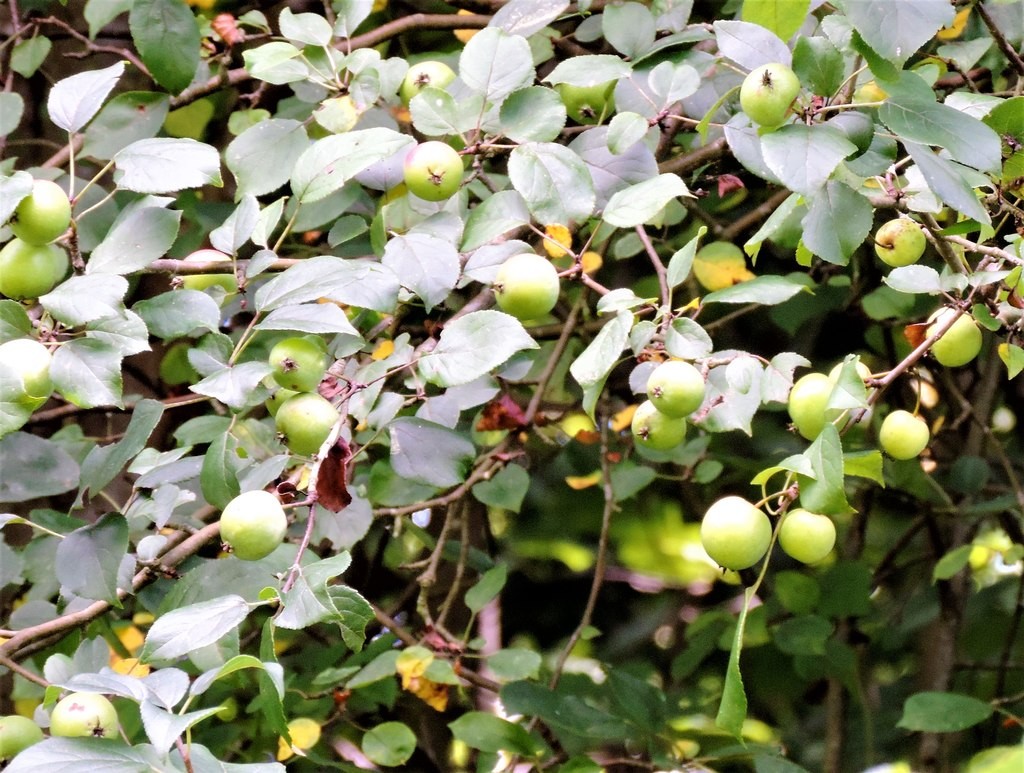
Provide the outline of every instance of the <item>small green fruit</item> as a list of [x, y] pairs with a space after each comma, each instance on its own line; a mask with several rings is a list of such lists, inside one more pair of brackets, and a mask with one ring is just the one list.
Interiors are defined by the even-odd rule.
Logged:
[[[970, 314], [961, 314], [947, 331], [932, 345], [931, 353], [939, 363], [948, 367], [959, 367], [972, 361], [980, 352], [983, 342], [982, 332]], [[954, 309], [944, 308], [931, 315], [928, 321], [932, 324], [927, 328], [926, 337], [930, 337], [948, 320], [950, 315], [959, 313]]]
[[53, 386], [50, 376], [51, 355], [46, 346], [33, 339], [24, 338], [11, 340], [0, 345], [0, 368], [19, 377], [24, 391], [21, 397], [31, 399], [48, 398], [53, 390]]
[[509, 258], [500, 266], [493, 284], [497, 304], [502, 310], [521, 320], [530, 320], [546, 315], [553, 309], [559, 297], [560, 283], [557, 270], [550, 261], [534, 253], [523, 253]]
[[901, 460], [908, 460], [917, 457], [928, 445], [930, 438], [929, 426], [921, 418], [905, 410], [898, 410], [887, 415], [883, 421], [879, 431], [879, 443], [883, 451], [894, 459]]
[[637, 444], [649, 448], [661, 451], [667, 451], [676, 447], [684, 440], [687, 426], [685, 421], [681, 418], [675, 418], [660, 412], [651, 401], [647, 400], [638, 406], [634, 414], [631, 424], [631, 430]]
[[403, 169], [404, 180], [409, 192], [425, 200], [435, 202], [446, 200], [459, 190], [464, 169], [461, 158], [457, 151], [447, 144], [439, 141], [428, 141], [415, 146], [405, 158]]
[[831, 519], [827, 516], [810, 512], [804, 509], [793, 509], [784, 515], [780, 526], [779, 543], [786, 554], [805, 564], [817, 563], [827, 557], [835, 545], [836, 537], [836, 528]]
[[327, 438], [339, 417], [338, 412], [330, 402], [318, 394], [312, 393], [300, 393], [284, 402], [278, 409], [275, 418], [275, 423], [278, 431], [284, 438], [286, 444], [293, 453], [303, 456], [309, 456], [316, 453]]
[[771, 524], [765, 513], [743, 498], [736, 496], [728, 496], [718, 500], [708, 509], [701, 523], [700, 534], [704, 549], [715, 562], [726, 569], [739, 570], [752, 566], [764, 556], [771, 541], [772, 529]]
[[443, 89], [455, 79], [455, 72], [447, 65], [438, 61], [424, 61], [411, 65], [400, 87], [399, 94], [403, 104], [407, 107], [413, 98], [425, 88], [430, 87]]
[[896, 218], [885, 223], [877, 231], [874, 238], [876, 255], [886, 264], [893, 267], [907, 266], [916, 263], [923, 254], [927, 243], [926, 237], [920, 227], [914, 221], [907, 218]]
[[281, 388], [276, 391], [271, 397], [266, 400], [265, 404], [271, 417], [275, 417], [281, 405], [289, 399], [299, 394], [299, 392], [293, 390]]
[[685, 417], [699, 408], [704, 399], [706, 384], [701, 372], [690, 363], [679, 360], [670, 360], [659, 365], [651, 374], [647, 383], [647, 394], [650, 401], [661, 413], [671, 417]]
[[60, 186], [49, 180], [34, 180], [32, 192], [19, 203], [9, 223], [12, 232], [20, 239], [28, 244], [39, 246], [46, 245], [60, 237], [69, 228], [71, 217], [71, 206], [67, 195]]
[[38, 298], [52, 290], [67, 272], [68, 260], [65, 251], [55, 244], [33, 245], [15, 237], [0, 252], [0, 294], [17, 300]]
[[277, 497], [267, 491], [256, 490], [242, 493], [230, 501], [222, 512], [220, 520], [220, 533], [222, 541], [230, 545], [235, 556], [243, 560], [252, 561], [259, 560], [269, 555], [282, 543], [287, 531], [287, 517]]
[[[202, 291], [214, 286], [222, 287], [227, 293], [234, 293], [238, 291], [237, 277], [233, 274], [214, 274], [187, 274], [182, 276], [182, 286], [186, 289]], [[200, 249], [184, 258], [184, 262], [194, 263], [231, 262], [231, 256], [214, 249]]]
[[793, 423], [800, 435], [809, 440], [815, 439], [829, 419], [836, 417], [827, 415], [826, 407], [835, 383], [826, 375], [821, 373], [811, 373], [805, 375], [796, 381], [790, 393], [788, 401], [788, 411]]
[[567, 83], [558, 84], [556, 88], [565, 106], [568, 116], [579, 124], [588, 125], [599, 124], [614, 111], [614, 90], [617, 82], [613, 80], [590, 86], [580, 86]]
[[329, 362], [324, 343], [321, 338], [311, 337], [289, 337], [278, 342], [271, 350], [269, 356], [269, 363], [273, 369], [272, 375], [277, 384], [286, 389], [298, 392], [311, 392], [315, 390], [325, 375]]
[[44, 734], [37, 724], [30, 719], [19, 715], [0, 716], [0, 764], [9, 761], [22, 751], [44, 739]]
[[71, 737], [95, 737], [112, 738], [117, 734], [118, 718], [115, 707], [105, 696], [92, 693], [72, 693], [57, 703], [51, 713], [50, 732], [52, 736]]
[[765, 128], [776, 128], [784, 122], [789, 112], [790, 107], [800, 91], [800, 82], [791, 68], [781, 63], [770, 63], [758, 67], [746, 76], [740, 90], [740, 103], [743, 110], [754, 122]]

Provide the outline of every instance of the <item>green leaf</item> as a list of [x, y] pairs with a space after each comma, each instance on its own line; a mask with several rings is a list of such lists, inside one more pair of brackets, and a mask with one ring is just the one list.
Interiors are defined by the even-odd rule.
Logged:
[[808, 211], [801, 222], [803, 229], [803, 242], [814, 254], [831, 263], [844, 266], [848, 264], [850, 256], [862, 245], [872, 225], [874, 211], [867, 200], [844, 183], [835, 180], [831, 180], [810, 199]]
[[948, 552], [937, 561], [933, 569], [932, 578], [932, 583], [942, 580], [948, 580], [960, 572], [967, 565], [974, 545], [968, 544], [962, 545]]
[[845, 562], [836, 564], [829, 568], [820, 581], [821, 592], [817, 610], [820, 615], [830, 618], [859, 617], [868, 614], [872, 608], [871, 595], [874, 589], [872, 571], [866, 564], [859, 562]]
[[139, 658], [145, 662], [170, 660], [187, 655], [194, 650], [213, 644], [229, 633], [235, 630], [248, 615], [250, 610], [248, 603], [241, 596], [231, 594], [175, 609], [157, 618], [147, 633], [144, 645]]
[[212, 397], [239, 411], [252, 401], [262, 402], [267, 393], [265, 389], [263, 397], [253, 392], [263, 379], [271, 373], [272, 367], [265, 361], [251, 361], [223, 368], [213, 373], [194, 385], [190, 386], [191, 391]]
[[520, 648], [506, 648], [498, 651], [488, 657], [487, 662], [488, 668], [500, 679], [508, 681], [522, 679], [532, 679], [537, 677], [542, 663], [540, 654], [532, 650]]
[[559, 18], [570, 5], [566, 0], [517, 0], [504, 4], [494, 15], [489, 25], [497, 27], [512, 35], [517, 35], [527, 38], [546, 27], [549, 23]]
[[912, 731], [933, 732], [956, 732], [973, 726], [989, 718], [993, 712], [992, 705], [967, 695], [948, 692], [920, 692], [909, 697], [904, 705], [903, 714], [896, 726]]
[[627, 112], [620, 112], [610, 120], [608, 132], [608, 148], [614, 154], [619, 154], [627, 150], [636, 143], [642, 140], [649, 130], [647, 119], [637, 113]]
[[466, 108], [472, 107], [473, 100], [463, 100], [457, 103], [454, 97], [443, 89], [435, 87], [424, 87], [409, 102], [409, 107], [415, 129], [427, 137], [460, 134]]
[[156, 82], [173, 93], [180, 93], [191, 83], [199, 64], [200, 54], [200, 30], [195, 16], [184, 0], [134, 0], [129, 16], [129, 26], [132, 38], [141, 57]]
[[227, 146], [224, 155], [226, 165], [236, 179], [238, 196], [248, 195], [259, 196], [272, 192], [287, 183], [298, 159], [310, 145], [304, 126], [301, 122], [291, 119], [274, 118], [261, 121], [246, 129]]
[[516, 142], [551, 142], [557, 139], [566, 122], [566, 109], [558, 94], [551, 89], [538, 86], [530, 86], [511, 93], [502, 104], [499, 115], [499, 120], [503, 133]]
[[504, 98], [513, 92], [532, 85], [535, 75], [534, 67], [529, 45], [523, 37], [510, 35], [495, 27], [487, 27], [476, 34], [465, 46], [460, 56], [458, 71], [461, 79], [470, 90], [482, 94], [490, 102], [500, 104]]
[[86, 266], [86, 274], [128, 274], [145, 268], [154, 260], [164, 256], [173, 244], [178, 233], [182, 212], [156, 207], [134, 208], [117, 219], [101, 243], [95, 247]]
[[47, 103], [47, 111], [54, 124], [68, 132], [79, 132], [96, 114], [124, 71], [125, 63], [121, 61], [105, 69], [83, 72], [58, 81], [50, 91]]
[[593, 212], [596, 200], [590, 175], [582, 159], [571, 150], [557, 143], [525, 143], [517, 146], [509, 156], [509, 176], [514, 188], [521, 194], [533, 216], [544, 225], [553, 224], [567, 225], [587, 219]]
[[467, 438], [439, 424], [412, 417], [399, 417], [389, 424], [389, 435], [391, 447], [391, 464], [397, 474], [410, 481], [427, 484], [441, 488], [453, 486], [462, 482], [475, 453], [475, 448]]
[[507, 190], [493, 194], [471, 210], [467, 219], [460, 249], [464, 252], [472, 251], [506, 233], [530, 222], [530, 214], [521, 195], [517, 191]]
[[1003, 342], [997, 346], [998, 355], [1005, 365], [1007, 369], [1007, 377], [1012, 380], [1024, 370], [1024, 348], [1014, 344]]
[[[0, 137], [9, 134], [19, 126], [24, 113], [24, 98], [16, 92], [0, 92]], [[0, 210], [0, 221], [6, 220], [6, 216]], [[6, 206], [6, 202], [0, 194], [0, 200]]]
[[433, 234], [420, 231], [414, 231], [396, 236], [388, 240], [381, 263], [399, 276], [402, 285], [421, 298], [428, 312], [445, 300], [458, 281], [461, 271], [460, 258], [455, 246], [447, 240]]
[[205, 719], [214, 716], [222, 709], [218, 706], [192, 712], [182, 713], [172, 712], [158, 706], [149, 700], [142, 700], [140, 707], [140, 715], [148, 737], [156, 749], [162, 753], [166, 753], [185, 732]]
[[119, 276], [73, 276], [39, 299], [41, 303], [52, 316], [70, 326], [82, 325], [105, 317], [118, 316], [123, 309], [122, 301], [128, 289], [128, 281]]
[[679, 285], [689, 277], [696, 252], [700, 241], [707, 232], [707, 227], [702, 225], [698, 230], [696, 235], [681, 248], [674, 253], [667, 266], [667, 276], [669, 285], [673, 288]]
[[501, 508], [518, 513], [530, 485], [530, 476], [524, 468], [516, 464], [509, 464], [489, 479], [480, 482], [474, 485], [471, 490], [473, 495], [481, 502], [489, 506]]
[[787, 40], [800, 29], [808, 12], [810, 4], [809, 0], [745, 0], [742, 11], [742, 20], [760, 25], [770, 30], [783, 40]]
[[614, 49], [630, 59], [636, 59], [648, 52], [654, 43], [657, 30], [655, 18], [647, 7], [635, 2], [629, 2], [619, 5], [606, 6], [602, 15], [602, 29], [605, 39]]
[[32, 333], [32, 324], [24, 307], [18, 302], [4, 298], [0, 303], [0, 343], [20, 338], [30, 337]]
[[140, 301], [133, 306], [133, 310], [142, 317], [152, 335], [165, 340], [187, 336], [198, 331], [217, 331], [220, 319], [220, 310], [216, 301], [207, 293], [196, 290], [181, 289], [171, 292], [163, 293], [153, 298]]
[[94, 770], [106, 773], [139, 773], [165, 769], [165, 763], [155, 749], [148, 745], [127, 746], [121, 739], [51, 737], [28, 748], [16, 756], [5, 769], [5, 773], [37, 773], [44, 770], [50, 773], [76, 773], [83, 770]]
[[845, 453], [843, 459], [843, 475], [867, 478], [884, 487], [885, 483], [883, 471], [883, 458], [881, 452], [877, 450], [866, 450], [857, 452]]
[[516, 680], [502, 687], [500, 696], [507, 711], [513, 714], [537, 716], [557, 733], [577, 738], [598, 739], [601, 743], [632, 737], [635, 730], [621, 719], [586, 703], [579, 695], [568, 695], [559, 693], [533, 682]]
[[765, 275], [706, 294], [702, 300], [702, 304], [717, 303], [733, 303], [737, 304], [756, 303], [764, 305], [776, 305], [782, 303], [807, 289], [805, 284], [783, 276], [773, 275]]
[[282, 306], [289, 306], [325, 298], [344, 304], [387, 313], [394, 309], [400, 288], [398, 279], [392, 271], [374, 261], [345, 259], [328, 256], [319, 256], [306, 259], [276, 276], [255, 292], [255, 310], [265, 313]]
[[256, 330], [268, 330], [295, 331], [316, 334], [341, 334], [362, 340], [343, 310], [334, 304], [305, 303], [297, 305], [277, 308], [255, 327]]
[[200, 477], [200, 483], [203, 495], [207, 502], [219, 509], [223, 509], [228, 503], [240, 493], [238, 474], [239, 461], [237, 443], [229, 433], [223, 433], [211, 443], [204, 456]]
[[742, 21], [720, 20], [713, 24], [720, 53], [740, 65], [751, 70], [764, 64], [775, 62], [790, 65], [792, 58], [791, 52], [785, 43], [773, 32], [759, 25]]
[[62, 494], [77, 487], [79, 479], [79, 465], [67, 451], [55, 442], [26, 433], [16, 432], [0, 439], [0, 469], [4, 470], [0, 478], [0, 503], [18, 503], [41, 497]]
[[611, 225], [622, 228], [631, 228], [649, 222], [658, 215], [670, 201], [678, 197], [691, 195], [686, 186], [678, 175], [666, 173], [616, 192], [609, 200], [602, 215], [603, 219]]
[[786, 620], [772, 628], [772, 634], [775, 644], [781, 651], [794, 656], [813, 655], [825, 655], [826, 651], [825, 645], [833, 631], [834, 624], [822, 617], [814, 615], [801, 615], [796, 617]]
[[130, 10], [133, 0], [90, 0], [84, 6], [83, 15], [89, 26], [89, 37], [94, 40], [102, 29], [119, 15]]
[[243, 60], [245, 67], [252, 77], [276, 85], [280, 85], [305, 80], [309, 74], [309, 66], [301, 59], [302, 51], [290, 43], [282, 41], [275, 41], [255, 48], [246, 49], [243, 53]]
[[281, 11], [278, 20], [282, 36], [297, 44], [323, 47], [330, 44], [333, 33], [331, 25], [323, 16], [313, 13], [300, 13], [296, 14], [286, 7]]
[[858, 149], [838, 131], [826, 126], [808, 126], [801, 124], [790, 124], [761, 137], [761, 150], [764, 161], [771, 171], [791, 190], [809, 197], [814, 195], [820, 190], [843, 159]]
[[442, 330], [437, 346], [420, 360], [419, 368], [424, 377], [432, 383], [445, 387], [457, 386], [469, 383], [503, 364], [513, 355], [520, 351], [538, 348], [538, 344], [527, 333], [519, 320], [507, 314], [494, 310], [482, 310], [467, 314], [446, 325]]
[[153, 137], [159, 132], [169, 111], [169, 97], [165, 94], [153, 92], [128, 92], [117, 95], [106, 103], [86, 130], [82, 150], [83, 155], [107, 161], [125, 147], [136, 141]]
[[25, 78], [31, 77], [38, 69], [50, 51], [52, 44], [49, 38], [41, 35], [22, 40], [13, 47], [10, 59], [10, 66], [12, 70]]
[[113, 158], [116, 168], [114, 178], [119, 188], [140, 193], [161, 194], [210, 185], [222, 186], [219, 153], [214, 147], [191, 139], [151, 138], [136, 141], [116, 153]]
[[859, 0], [843, 0], [837, 4], [844, 10], [848, 19], [876, 53], [900, 66], [909, 58], [941, 28], [952, 23], [954, 16], [954, 8], [943, 0]]
[[[53, 355], [50, 372], [55, 388], [70, 402], [80, 407], [87, 408], [103, 405], [123, 407], [122, 396], [123, 383], [121, 366], [123, 357], [119, 352], [107, 343], [93, 339], [78, 339], [64, 342]], [[107, 281], [114, 279], [108, 276]]]
[[978, 199], [975, 189], [966, 177], [968, 170], [934, 153], [929, 148], [905, 140], [904, 144], [930, 190], [944, 202], [957, 211], [981, 223], [990, 224], [990, 217], [988, 212]]
[[92, 448], [82, 463], [80, 488], [82, 497], [99, 494], [124, 468], [130, 461], [144, 449], [150, 436], [163, 415], [163, 404], [155, 400], [146, 399], [138, 401], [132, 413], [131, 420], [120, 441], [103, 446], [98, 445]]
[[837, 429], [832, 423], [826, 423], [823, 429], [805, 453], [810, 460], [815, 474], [814, 478], [799, 476], [801, 506], [812, 512], [827, 515], [842, 515], [851, 511], [845, 495], [842, 447]]
[[455, 739], [461, 741], [471, 748], [487, 752], [507, 751], [528, 757], [535, 756], [539, 751], [537, 743], [522, 726], [492, 714], [476, 711], [466, 713], [448, 725]]
[[559, 63], [543, 80], [554, 85], [562, 83], [585, 87], [594, 86], [613, 81], [629, 76], [631, 72], [631, 65], [616, 56], [605, 54], [601, 55], [585, 55], [568, 58]]
[[[57, 578], [65, 594], [77, 596], [87, 599], [107, 602], [120, 607], [117, 595], [122, 564], [128, 548], [128, 526], [123, 516], [116, 513], [107, 513], [96, 522], [82, 527], [65, 536], [57, 546], [55, 567]], [[130, 562], [129, 569], [134, 566], [134, 561]]]
[[299, 156], [291, 170], [290, 181], [292, 190], [299, 202], [305, 204], [320, 201], [338, 190], [357, 174], [374, 164], [398, 153], [412, 144], [411, 138], [388, 128], [378, 127], [330, 136], [316, 141]]
[[508, 570], [506, 564], [498, 564], [486, 572], [474, 586], [467, 591], [464, 598], [466, 605], [474, 614], [479, 613], [482, 608], [500, 593], [506, 583]]
[[742, 730], [747, 710], [747, 700], [739, 665], [743, 641], [743, 635], [750, 604], [753, 594], [748, 588], [744, 594], [744, 601], [736, 625], [727, 666], [721, 701], [715, 721], [715, 725], [738, 739], [742, 737]]
[[938, 272], [929, 266], [919, 265], [912, 265], [893, 268], [883, 279], [888, 286], [899, 292], [910, 294], [924, 293], [933, 295], [942, 292], [942, 283]]
[[611, 670], [608, 675], [608, 683], [615, 704], [619, 710], [619, 715], [646, 733], [654, 734], [663, 729], [668, 711], [665, 693], [648, 682], [621, 670]]
[[696, 359], [707, 356], [712, 351], [713, 343], [710, 337], [700, 324], [687, 317], [679, 317], [673, 321], [665, 333], [665, 350], [674, 357], [685, 359]]
[[361, 742], [361, 750], [371, 762], [387, 767], [394, 767], [405, 764], [412, 755], [416, 747], [416, 736], [405, 724], [398, 722], [386, 722], [376, 726], [365, 733]]
[[604, 325], [589, 345], [574, 361], [570, 367], [570, 373], [584, 391], [584, 409], [593, 421], [597, 399], [609, 374], [616, 364], [621, 353], [627, 344], [629, 333], [633, 323], [633, 314], [626, 309], [617, 313], [611, 321]]
[[793, 57], [793, 68], [801, 82], [812, 88], [815, 94], [832, 94], [840, 88], [845, 77], [845, 65], [841, 53], [831, 41], [824, 37], [815, 37], [799, 36], [796, 42]]

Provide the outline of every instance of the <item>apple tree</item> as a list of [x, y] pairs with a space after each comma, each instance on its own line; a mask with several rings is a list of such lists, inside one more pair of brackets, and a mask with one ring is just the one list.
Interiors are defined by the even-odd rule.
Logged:
[[0, 527], [0, 761], [14, 771], [549, 771], [954, 769], [994, 773], [1024, 769], [1024, 390], [1024, 1], [1020, 0], [583, 0], [349, 0], [248, 3], [225, 0], [11, 0], [0, 12]]

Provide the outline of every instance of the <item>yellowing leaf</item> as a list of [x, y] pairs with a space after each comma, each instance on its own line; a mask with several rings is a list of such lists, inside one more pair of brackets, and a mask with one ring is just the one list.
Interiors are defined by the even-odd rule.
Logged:
[[631, 426], [633, 416], [638, 406], [636, 405], [630, 405], [617, 413], [612, 417], [610, 425], [611, 429], [615, 432], [620, 432]]
[[565, 480], [568, 486], [574, 490], [581, 490], [595, 486], [599, 484], [601, 480], [601, 471], [597, 470], [586, 476], [567, 476]]
[[548, 255], [552, 258], [559, 258], [567, 255], [572, 243], [572, 237], [570, 231], [566, 226], [558, 224], [553, 224], [545, 226], [545, 233], [547, 237], [543, 242], [544, 248]]
[[371, 355], [373, 360], [383, 360], [390, 356], [394, 351], [394, 342], [390, 340], [383, 340], [375, 347]]
[[584, 273], [588, 275], [592, 275], [602, 267], [603, 263], [603, 258], [598, 252], [588, 251], [581, 256], [581, 266]]
[[[468, 43], [470, 39], [476, 35], [479, 30], [473, 29], [457, 29], [453, 31], [456, 38], [463, 43]], [[461, 9], [456, 13], [459, 15], [473, 15], [472, 11], [465, 9]]]
[[414, 646], [406, 649], [399, 656], [396, 663], [396, 670], [401, 678], [403, 689], [409, 690], [411, 682], [421, 677], [434, 658], [434, 654], [424, 647]]
[[295, 753], [290, 744], [286, 741], [284, 737], [279, 737], [278, 750], [275, 758], [279, 761], [284, 761], [290, 759]]
[[115, 631], [116, 636], [127, 651], [133, 654], [140, 649], [144, 642], [145, 636], [139, 628], [133, 625], [118, 627]]
[[437, 711], [442, 712], [446, 710], [448, 701], [448, 686], [443, 684], [436, 683], [424, 678], [418, 678], [411, 680], [407, 690], [421, 699], [431, 707]]
[[741, 249], [735, 245], [727, 242], [713, 242], [697, 252], [693, 264], [693, 273], [700, 285], [710, 292], [721, 290], [754, 278], [754, 274], [747, 268], [745, 255]]
[[311, 718], [301, 717], [290, 721], [288, 725], [289, 734], [292, 740], [292, 745], [303, 750], [309, 749], [316, 745], [321, 736], [321, 728], [319, 723]]
[[148, 676], [150, 672], [150, 666], [139, 662], [138, 658], [123, 658], [113, 653], [110, 659], [110, 667], [114, 672], [119, 674], [141, 678]]
[[943, 28], [936, 33], [936, 37], [940, 40], [952, 40], [960, 37], [963, 33], [966, 27], [972, 7], [967, 6], [957, 13], [951, 26]]

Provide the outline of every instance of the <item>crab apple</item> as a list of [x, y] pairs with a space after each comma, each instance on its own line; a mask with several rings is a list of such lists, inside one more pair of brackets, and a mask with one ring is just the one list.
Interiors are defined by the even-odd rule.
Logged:
[[297, 391], [282, 388], [273, 393], [265, 402], [265, 404], [271, 417], [275, 417], [281, 405], [289, 399], [299, 394]]
[[685, 417], [700, 407], [704, 398], [706, 384], [701, 372], [690, 363], [679, 360], [669, 360], [656, 367], [647, 381], [647, 394], [650, 401], [661, 413], [673, 417]]
[[286, 389], [298, 392], [313, 392], [325, 375], [329, 362], [324, 341], [314, 336], [284, 338], [271, 349], [269, 356], [269, 363], [273, 369], [272, 375], [277, 384]]
[[50, 180], [34, 180], [32, 192], [18, 204], [9, 223], [12, 232], [24, 242], [37, 246], [46, 245], [60, 237], [69, 228], [71, 217], [71, 206], [67, 195], [60, 186]]
[[746, 76], [740, 90], [740, 103], [743, 110], [754, 122], [765, 128], [775, 128], [784, 122], [790, 107], [800, 90], [800, 82], [793, 70], [783, 63], [769, 63], [756, 68]]
[[438, 61], [430, 60], [411, 65], [400, 87], [399, 94], [403, 104], [407, 107], [413, 98], [425, 88], [432, 87], [443, 89], [455, 79], [455, 73], [448, 65]]
[[53, 289], [67, 272], [68, 260], [66, 253], [57, 244], [33, 245], [15, 237], [0, 252], [0, 294], [18, 300], [37, 298]]
[[893, 267], [902, 267], [916, 263], [923, 254], [927, 243], [923, 232], [916, 222], [908, 218], [895, 218], [882, 225], [876, 232], [874, 239], [874, 247], [876, 255], [886, 264]]
[[581, 86], [568, 83], [559, 83], [556, 88], [565, 106], [568, 116], [579, 124], [588, 125], [598, 124], [614, 110], [614, 92], [616, 80], [589, 86]]
[[255, 490], [242, 493], [230, 501], [223, 510], [220, 519], [220, 534], [222, 541], [230, 545], [235, 556], [243, 560], [252, 561], [259, 560], [271, 554], [283, 542], [288, 526], [285, 513], [277, 497], [265, 490]]
[[798, 508], [787, 512], [782, 519], [778, 537], [780, 545], [785, 553], [796, 560], [806, 564], [818, 563], [826, 557], [834, 547], [836, 539], [836, 528], [830, 517]]
[[928, 426], [924, 420], [914, 414], [904, 410], [896, 410], [886, 416], [881, 425], [879, 432], [879, 443], [883, 451], [894, 459], [901, 460], [908, 460], [917, 457], [928, 445], [930, 438], [930, 432]]
[[71, 693], [57, 703], [51, 713], [50, 732], [52, 736], [73, 737], [99, 737], [110, 738], [116, 736], [118, 725], [118, 718], [115, 706], [104, 696], [98, 693]]
[[826, 407], [835, 383], [827, 375], [820, 373], [811, 373], [803, 376], [794, 383], [788, 399], [788, 411], [794, 425], [801, 436], [808, 440], [813, 440], [820, 433], [828, 419]]
[[24, 392], [23, 397], [31, 399], [46, 398], [52, 393], [53, 386], [50, 376], [51, 355], [46, 346], [33, 339], [24, 338], [11, 340], [0, 345], [0, 367], [10, 373], [16, 374], [20, 379]]
[[752, 566], [764, 556], [771, 541], [772, 529], [770, 521], [763, 511], [739, 496], [727, 496], [714, 502], [705, 514], [700, 527], [701, 542], [708, 555], [718, 564], [726, 569], [739, 570]]
[[326, 399], [315, 393], [300, 393], [281, 404], [275, 416], [275, 423], [277, 430], [284, 438], [286, 444], [293, 453], [304, 456], [315, 454], [327, 438], [339, 416], [337, 409]]
[[[182, 280], [182, 286], [186, 289], [202, 291], [210, 287], [217, 286], [222, 288], [228, 293], [234, 293], [238, 291], [237, 277], [233, 274], [214, 273], [212, 274], [199, 274], [183, 275]], [[184, 258], [184, 262], [195, 263], [228, 262], [232, 260], [231, 256], [218, 250], [206, 248], [195, 251]]]
[[30, 719], [19, 715], [0, 716], [0, 764], [10, 760], [23, 750], [43, 740], [44, 734], [37, 724]]
[[687, 426], [683, 419], [670, 416], [659, 411], [651, 400], [647, 400], [638, 406], [633, 416], [631, 424], [631, 431], [637, 443], [645, 447], [661, 451], [668, 451], [677, 446], [684, 440]]
[[[948, 367], [959, 367], [972, 361], [980, 352], [983, 341], [981, 330], [969, 314], [961, 314], [947, 331], [932, 345], [931, 353], [939, 363]], [[931, 315], [928, 320], [930, 324], [925, 335], [930, 338], [951, 316], [958, 313], [954, 308], [943, 308]]]
[[461, 183], [464, 167], [459, 153], [446, 143], [439, 141], [427, 141], [416, 146], [406, 156], [403, 167], [404, 180], [408, 190], [416, 196], [425, 200], [435, 202], [446, 200], [458, 190]]
[[534, 253], [523, 253], [509, 258], [498, 268], [493, 286], [497, 303], [502, 310], [521, 320], [533, 319], [547, 314], [553, 309], [559, 296], [560, 284], [557, 270], [550, 261]]

